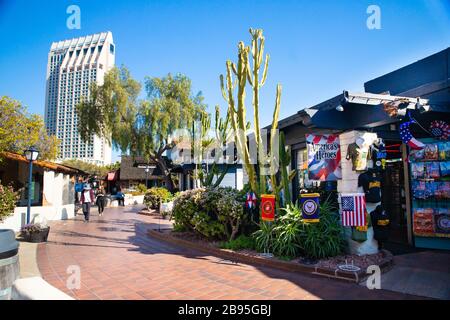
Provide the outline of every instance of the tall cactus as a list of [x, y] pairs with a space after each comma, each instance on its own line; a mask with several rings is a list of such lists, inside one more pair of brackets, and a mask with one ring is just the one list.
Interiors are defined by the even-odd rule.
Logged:
[[[276, 176], [272, 174], [272, 180], [276, 186], [274, 189], [279, 194], [284, 189], [284, 205], [292, 204], [292, 200], [289, 188], [289, 184], [295, 176], [297, 170], [292, 170], [288, 173], [287, 167], [291, 163], [290, 147], [286, 146], [285, 141], [285, 137], [283, 132], [280, 132], [279, 137], [280, 141], [279, 146], [280, 168], [281, 174], [281, 181], [276, 185]], [[281, 203], [279, 201], [278, 206], [281, 206]]]
[[[205, 173], [200, 164], [203, 159], [203, 155], [206, 149], [215, 143], [214, 139], [207, 136], [211, 126], [211, 120], [210, 115], [205, 112], [200, 115], [200, 130], [198, 139], [195, 138], [195, 132], [193, 132], [192, 150], [198, 150], [199, 159], [197, 159], [196, 170], [198, 173], [195, 177], [199, 179], [202, 186], [207, 187], [215, 188], [220, 185], [229, 168], [229, 163], [224, 164], [224, 169], [220, 170], [216, 162], [213, 163], [209, 171], [209, 164], [207, 161], [207, 169]], [[220, 116], [220, 111], [218, 106], [216, 106], [215, 123], [216, 145], [218, 150], [222, 150], [223, 142], [226, 141], [230, 131], [229, 124], [229, 112], [224, 121]], [[213, 183], [214, 177], [217, 177], [215, 181]]]
[[[259, 116], [259, 91], [266, 81], [267, 75], [269, 56], [266, 55], [261, 81], [260, 78], [260, 70], [262, 65], [264, 54], [264, 42], [263, 31], [259, 29], [249, 29], [252, 39], [252, 44], [251, 49], [241, 41], [238, 46], [238, 60], [237, 65], [228, 60], [226, 63], [226, 82], [222, 74], [220, 78], [222, 94], [228, 104], [230, 115], [230, 121], [235, 133], [236, 145], [248, 176], [251, 189], [258, 195], [266, 192], [266, 184], [265, 165], [269, 164], [274, 158], [275, 153], [273, 148], [278, 124], [278, 118], [280, 107], [281, 89], [281, 85], [277, 86], [275, 105], [272, 124], [270, 147], [270, 156], [268, 156], [263, 144], [260, 131]], [[251, 163], [247, 133], [250, 125], [246, 121], [246, 111], [245, 102], [247, 81], [251, 85], [253, 96], [252, 102], [253, 108], [253, 122], [259, 170], [258, 175], [255, 165]], [[252, 66], [250, 65], [249, 54], [251, 50], [252, 56]], [[234, 97], [234, 92], [237, 87], [237, 104]]]

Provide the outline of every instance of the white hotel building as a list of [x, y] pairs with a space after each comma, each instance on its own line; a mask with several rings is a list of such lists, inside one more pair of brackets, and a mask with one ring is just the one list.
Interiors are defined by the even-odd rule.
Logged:
[[47, 132], [56, 136], [61, 141], [59, 151], [58, 160], [77, 159], [100, 165], [111, 164], [111, 147], [104, 138], [93, 135], [88, 143], [82, 142], [77, 126], [78, 121], [75, 107], [81, 101], [81, 97], [88, 97], [90, 84], [95, 83], [102, 85], [105, 73], [115, 66], [115, 48], [111, 31], [52, 43], [48, 57], [45, 114], [45, 121]]

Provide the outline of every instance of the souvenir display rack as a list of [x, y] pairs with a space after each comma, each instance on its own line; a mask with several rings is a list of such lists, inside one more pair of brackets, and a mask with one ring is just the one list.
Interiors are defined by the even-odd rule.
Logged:
[[415, 239], [415, 243], [417, 247], [440, 248], [450, 248], [450, 142], [434, 139], [422, 139], [421, 142], [425, 143], [425, 148], [411, 151], [409, 156], [410, 166], [412, 209], [411, 211], [412, 217], [412, 228]]

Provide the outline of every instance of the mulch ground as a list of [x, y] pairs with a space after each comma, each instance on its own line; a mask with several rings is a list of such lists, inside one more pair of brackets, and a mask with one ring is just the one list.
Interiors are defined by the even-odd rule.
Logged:
[[[365, 270], [371, 265], [379, 265], [385, 260], [385, 253], [381, 251], [379, 253], [360, 256], [352, 254], [348, 254], [312, 261], [303, 257], [298, 257], [291, 260], [288, 262], [305, 264], [331, 270], [335, 270], [339, 268], [339, 266], [346, 264], [355, 266]], [[213, 247], [220, 248], [221, 241], [214, 241], [192, 232], [177, 232], [170, 230], [163, 231], [177, 238], [178, 238], [196, 243]], [[238, 253], [248, 256], [261, 256], [261, 253], [254, 250], [245, 249], [243, 250], [237, 250]], [[287, 261], [274, 257], [269, 259], [281, 261]]]

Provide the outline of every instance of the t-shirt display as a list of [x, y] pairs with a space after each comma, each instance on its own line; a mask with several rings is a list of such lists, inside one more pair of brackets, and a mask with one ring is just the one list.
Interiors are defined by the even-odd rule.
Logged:
[[363, 188], [365, 195], [366, 202], [372, 203], [376, 203], [381, 202], [381, 178], [378, 172], [372, 169], [368, 171], [359, 175], [358, 182], [358, 186]]
[[375, 144], [370, 147], [370, 157], [373, 162], [373, 167], [376, 169], [380, 170], [384, 170], [386, 165], [386, 161], [387, 155], [386, 147], [384, 143], [378, 143], [380, 144]]
[[353, 171], [363, 171], [367, 169], [367, 161], [369, 157], [369, 149], [367, 148], [361, 148], [355, 143], [353, 143], [348, 145], [346, 159], [352, 161], [352, 167]]
[[372, 225], [374, 230], [374, 238], [379, 241], [386, 241], [389, 237], [389, 232], [390, 218], [388, 213], [383, 209], [381, 205], [378, 205], [375, 210], [374, 210], [370, 213]]

